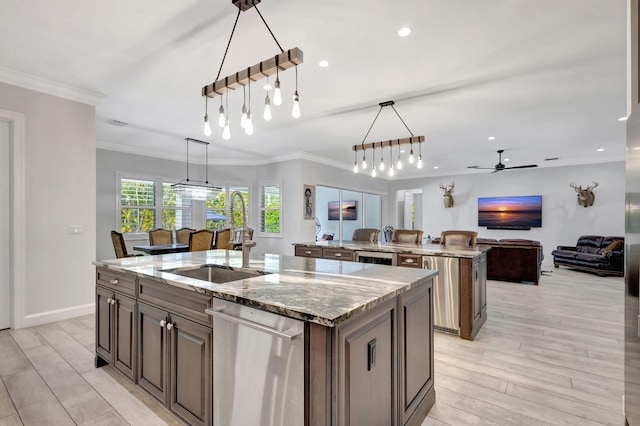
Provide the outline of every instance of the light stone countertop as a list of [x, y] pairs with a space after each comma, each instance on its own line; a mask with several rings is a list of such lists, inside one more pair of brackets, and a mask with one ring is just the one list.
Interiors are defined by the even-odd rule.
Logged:
[[426, 245], [414, 244], [382, 243], [374, 243], [355, 241], [324, 240], [320, 241], [293, 243], [293, 246], [306, 247], [316, 247], [339, 248], [356, 251], [374, 251], [390, 253], [407, 254], [416, 254], [430, 256], [436, 256], [466, 258], [474, 258], [491, 249], [490, 247], [482, 246], [471, 247], [453, 246], [443, 246], [436, 244], [424, 244]]
[[207, 264], [228, 266], [238, 270], [242, 266], [242, 251], [212, 250], [201, 252], [168, 254], [160, 256], [141, 256], [92, 262], [97, 266], [156, 280], [177, 287], [208, 294], [214, 297], [242, 304], [293, 318], [329, 326], [334, 326], [389, 299], [420, 285], [430, 285], [431, 278], [437, 275], [437, 271], [414, 268], [402, 268], [389, 266], [268, 254], [251, 256], [249, 269], [267, 273], [255, 277], [219, 284], [173, 274], [162, 270], [199, 266]]

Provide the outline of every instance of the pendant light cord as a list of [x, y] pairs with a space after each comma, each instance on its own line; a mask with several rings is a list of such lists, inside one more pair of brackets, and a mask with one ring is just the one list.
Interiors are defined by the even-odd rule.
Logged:
[[274, 40], [276, 43], [281, 52], [281, 53], [285, 53], [275, 36], [260, 12], [257, 6], [253, 0], [252, 0], [253, 6], [257, 12], [263, 22]]
[[[381, 105], [380, 108], [370, 127], [365, 136], [363, 139], [362, 144], [364, 144], [364, 142], [372, 129], [377, 119], [381, 112], [383, 107]], [[364, 145], [363, 148], [364, 150]]]
[[235, 31], [237, 23], [239, 19], [241, 11], [239, 7], [238, 11], [234, 24], [225, 52], [215, 81], [218, 81], [221, 73], [221, 71], [227, 55], [229, 47]]
[[414, 135], [404, 121], [397, 111], [393, 105], [390, 105], [394, 111], [397, 115], [398, 117], [409, 132], [411, 135], [411, 137], [414, 137]]

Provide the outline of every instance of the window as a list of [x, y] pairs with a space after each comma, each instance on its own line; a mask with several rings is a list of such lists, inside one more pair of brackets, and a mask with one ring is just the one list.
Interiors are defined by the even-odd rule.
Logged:
[[281, 184], [272, 184], [270, 185], [261, 185], [260, 198], [260, 232], [265, 234], [280, 235], [281, 233]]
[[183, 197], [175, 193], [170, 183], [165, 183], [158, 179], [142, 179], [120, 178], [119, 210], [120, 214], [120, 230], [124, 233], [146, 232], [159, 227], [166, 229], [179, 229], [183, 227], [191, 227], [192, 207], [191, 200]]
[[[235, 191], [239, 191], [242, 195], [245, 202], [248, 223], [249, 221], [249, 190], [248, 186], [229, 186], [223, 187], [221, 192], [214, 198], [207, 201], [206, 218], [206, 228], [210, 230], [217, 230], [230, 227], [231, 222], [229, 217], [230, 215], [230, 205], [228, 201], [231, 194]], [[234, 222], [236, 227], [242, 226], [242, 212], [241, 203], [236, 197], [234, 207]]]

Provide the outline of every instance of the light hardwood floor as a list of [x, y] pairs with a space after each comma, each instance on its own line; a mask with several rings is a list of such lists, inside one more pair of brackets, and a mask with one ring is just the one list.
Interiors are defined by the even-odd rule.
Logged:
[[[436, 403], [423, 425], [624, 425], [621, 397], [623, 392], [623, 278], [604, 278], [559, 268], [549, 276], [543, 277], [539, 286], [492, 281], [488, 282], [488, 306], [489, 318], [474, 343], [441, 333], [435, 334], [435, 371]], [[181, 424], [149, 396], [111, 367], [94, 368], [94, 319], [91, 315], [25, 329], [0, 331], [0, 425], [150, 425]]]

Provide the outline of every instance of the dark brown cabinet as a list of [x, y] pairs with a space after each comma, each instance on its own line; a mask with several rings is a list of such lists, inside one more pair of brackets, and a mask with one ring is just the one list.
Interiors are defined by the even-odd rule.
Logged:
[[138, 383], [175, 413], [191, 425], [211, 425], [212, 393], [212, 329], [144, 303], [138, 303], [138, 332], [139, 338], [138, 365]]
[[133, 380], [135, 376], [135, 370], [136, 362], [135, 358], [136, 342], [135, 328], [136, 308], [136, 303], [135, 299], [101, 286], [96, 286], [96, 353], [102, 360], [112, 364]]

